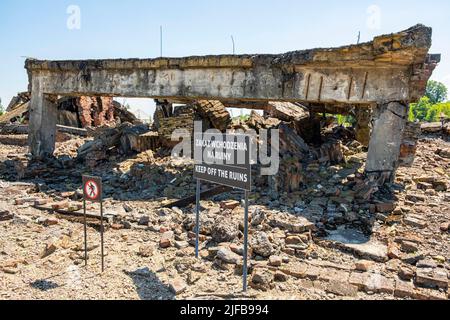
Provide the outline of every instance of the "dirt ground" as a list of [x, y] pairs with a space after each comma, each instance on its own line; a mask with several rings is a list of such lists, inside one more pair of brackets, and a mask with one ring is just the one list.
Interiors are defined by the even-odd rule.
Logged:
[[[61, 168], [20, 179], [20, 165], [15, 164], [16, 174], [11, 172], [11, 158], [25, 157], [28, 147], [0, 144], [0, 210], [5, 218], [0, 223], [0, 299], [150, 299], [155, 300], [178, 299], [320, 299], [449, 299], [448, 284], [450, 265], [449, 235], [450, 209], [450, 154], [440, 153], [440, 149], [449, 150], [450, 144], [438, 137], [421, 139], [414, 167], [400, 169], [393, 191], [394, 207], [385, 211], [382, 207], [390, 205], [381, 201], [367, 211], [370, 235], [349, 218], [322, 234], [317, 232], [324, 219], [312, 220], [309, 210], [316, 205], [331, 213], [330, 205], [324, 192], [314, 200], [302, 204], [300, 194], [284, 194], [278, 203], [257, 192], [258, 197], [252, 198], [250, 210], [252, 217], [250, 241], [253, 254], [250, 262], [249, 291], [242, 295], [241, 258], [242, 235], [240, 228], [243, 217], [240, 202], [241, 193], [235, 192], [202, 202], [205, 228], [211, 224], [212, 231], [205, 230], [200, 260], [195, 259], [192, 235], [193, 206], [185, 208], [161, 209], [161, 204], [168, 199], [152, 198], [152, 189], [135, 193], [139, 186], [122, 181], [124, 190], [122, 199], [110, 189], [116, 188], [111, 179], [105, 182], [107, 195], [104, 206], [108, 219], [105, 235], [105, 272], [101, 274], [100, 237], [97, 219], [89, 219], [88, 238], [89, 249], [88, 266], [84, 267], [83, 250], [83, 225], [80, 218], [35, 208], [36, 200], [66, 201], [64, 192], [76, 191], [82, 185], [80, 168]], [[164, 192], [171, 193], [195, 191], [188, 182]], [[218, 218], [232, 222], [217, 231]], [[89, 213], [98, 214], [98, 206], [88, 206]], [[106, 165], [98, 170], [105, 172], [114, 170]], [[74, 142], [58, 143], [59, 148]], [[323, 188], [330, 178], [324, 175]], [[224, 237], [225, 241], [218, 244], [217, 237]], [[276, 222], [283, 218], [291, 224]], [[292, 223], [290, 215], [298, 219]], [[292, 225], [302, 230], [292, 230]]]

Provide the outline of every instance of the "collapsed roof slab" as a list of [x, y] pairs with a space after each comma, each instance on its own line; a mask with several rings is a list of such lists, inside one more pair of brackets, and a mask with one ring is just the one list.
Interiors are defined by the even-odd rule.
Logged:
[[242, 103], [256, 107], [271, 102], [292, 102], [312, 106], [338, 105], [343, 108], [371, 107], [375, 109], [374, 127], [370, 141], [366, 172], [380, 181], [392, 180], [398, 165], [403, 132], [407, 118], [408, 103], [416, 101], [424, 94], [427, 82], [440, 59], [440, 55], [429, 55], [432, 31], [429, 27], [418, 25], [398, 33], [376, 37], [371, 42], [337, 48], [296, 51], [278, 55], [229, 55], [177, 58], [52, 61], [26, 60], [26, 67], [29, 77], [29, 89], [31, 93], [29, 138], [30, 150], [34, 157], [44, 158], [53, 154], [55, 142], [56, 124], [56, 107], [53, 102], [56, 95], [143, 97], [171, 101], [217, 100], [228, 106]]
[[277, 55], [228, 55], [176, 58], [61, 61], [52, 61], [26, 60], [26, 66], [30, 79], [30, 91], [37, 81], [41, 91], [47, 94], [70, 95], [140, 97], [163, 99], [221, 100], [305, 102], [363, 104], [396, 101], [415, 101], [422, 95], [433, 64], [432, 57], [427, 55], [431, 42], [431, 29], [420, 24], [403, 32], [376, 37], [372, 42], [331, 49], [318, 49], [298, 51]]

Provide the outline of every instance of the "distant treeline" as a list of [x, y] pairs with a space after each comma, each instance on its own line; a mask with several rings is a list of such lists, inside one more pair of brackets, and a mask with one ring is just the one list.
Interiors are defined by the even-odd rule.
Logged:
[[[443, 119], [450, 119], [450, 101], [447, 101], [447, 95], [448, 91], [445, 85], [439, 82], [432, 80], [428, 82], [425, 96], [420, 99], [418, 103], [414, 103], [410, 104], [409, 117], [409, 121], [414, 122], [418, 121], [421, 122], [439, 122]], [[351, 126], [356, 124], [356, 119], [352, 116], [336, 115], [339, 124], [347, 126]]]
[[439, 82], [435, 81], [429, 81], [427, 87], [425, 96], [421, 98], [419, 102], [410, 105], [409, 121], [432, 122], [437, 122], [441, 121], [441, 117], [445, 118], [450, 119], [450, 101], [447, 101], [447, 89], [445, 85]]
[[437, 122], [441, 121], [441, 116], [445, 114], [445, 118], [450, 119], [450, 102], [445, 102], [433, 104], [427, 96], [425, 96], [417, 103], [411, 104], [410, 108], [409, 117], [409, 121], [432, 122]]

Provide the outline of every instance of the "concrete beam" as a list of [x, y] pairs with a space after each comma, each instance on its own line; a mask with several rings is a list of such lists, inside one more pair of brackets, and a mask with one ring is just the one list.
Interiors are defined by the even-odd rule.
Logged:
[[43, 92], [48, 94], [102, 96], [145, 97], [159, 99], [224, 100], [304, 102], [357, 104], [384, 103], [391, 101], [411, 101], [417, 99], [424, 91], [423, 79], [428, 77], [427, 54], [431, 44], [431, 28], [419, 25], [402, 32], [378, 37], [371, 42], [362, 44], [331, 49], [319, 49], [296, 51], [278, 55], [231, 55], [180, 58], [95, 60], [69, 61], [49, 61], [27, 60], [26, 66], [31, 79], [41, 78]]

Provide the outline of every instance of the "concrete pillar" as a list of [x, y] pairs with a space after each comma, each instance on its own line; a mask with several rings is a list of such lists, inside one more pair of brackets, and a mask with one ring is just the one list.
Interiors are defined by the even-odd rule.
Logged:
[[369, 146], [370, 137], [371, 131], [371, 122], [372, 112], [371, 108], [361, 108], [356, 109], [355, 113], [356, 123], [355, 130], [356, 136], [356, 140], [366, 147]]
[[373, 128], [369, 145], [369, 149], [366, 167], [366, 173], [371, 179], [376, 180], [381, 185], [387, 182], [393, 182], [395, 177], [395, 173], [399, 165], [399, 157], [403, 136], [403, 132], [407, 121], [408, 111], [408, 107], [404, 104], [397, 102], [391, 102], [386, 104], [377, 106], [374, 111], [373, 117], [374, 121]]
[[55, 148], [56, 129], [57, 119], [57, 106], [55, 103], [55, 97], [49, 95], [45, 95], [40, 89], [40, 79], [33, 79], [32, 86], [32, 92], [30, 104], [29, 125], [29, 142], [30, 152], [35, 159], [44, 160], [47, 158], [52, 156]]

